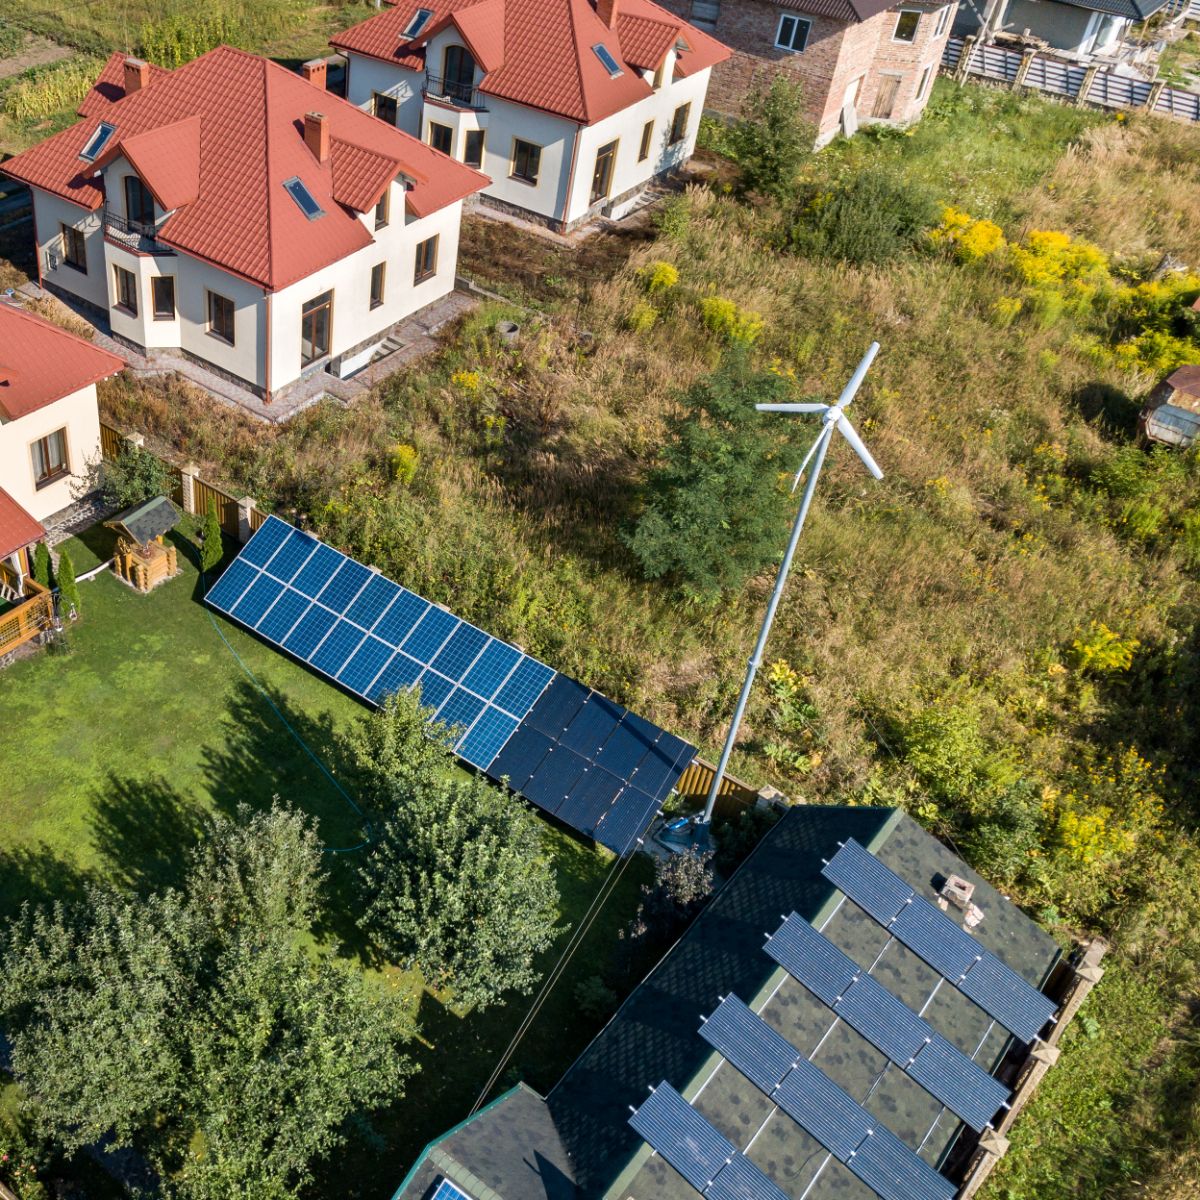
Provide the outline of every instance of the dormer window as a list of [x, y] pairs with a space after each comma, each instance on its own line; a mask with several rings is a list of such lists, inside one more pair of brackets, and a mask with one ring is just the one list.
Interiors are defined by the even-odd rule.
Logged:
[[285, 181], [283, 185], [297, 205], [309, 220], [315, 220], [324, 215], [324, 211], [320, 206], [306, 186], [299, 178], [295, 177]]
[[428, 24], [433, 14], [432, 10], [421, 8], [414, 15], [402, 33], [402, 39], [410, 40], [419, 36]]
[[623, 71], [608, 48], [602, 44], [596, 44], [591, 48], [612, 79], [622, 75]]
[[106, 122], [101, 122], [99, 126], [80, 153], [80, 158], [87, 162], [94, 162], [103, 152], [116, 132], [116, 127]]

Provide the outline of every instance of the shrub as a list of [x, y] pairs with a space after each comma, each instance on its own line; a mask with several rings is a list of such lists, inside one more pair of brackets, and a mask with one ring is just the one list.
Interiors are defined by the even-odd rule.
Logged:
[[67, 610], [73, 609], [77, 614], [81, 612], [80, 598], [73, 561], [68, 550], [64, 549], [60, 554], [57, 579], [60, 596], [60, 602], [63, 608]]
[[948, 247], [960, 262], [977, 262], [990, 257], [1003, 250], [1006, 244], [1002, 231], [999, 226], [989, 220], [972, 218], [970, 214], [953, 206], [946, 206], [942, 211], [940, 224], [930, 232], [929, 237], [934, 244]]
[[657, 309], [650, 303], [644, 300], [638, 300], [631, 309], [625, 319], [626, 328], [637, 333], [644, 333], [649, 331], [657, 322], [659, 314]]
[[756, 80], [744, 105], [745, 111], [753, 115], [735, 121], [728, 130], [724, 143], [741, 169], [741, 189], [746, 192], [755, 192], [783, 200], [792, 194], [801, 165], [812, 152], [815, 132], [804, 117], [803, 88], [779, 73], [765, 88], [762, 78]]
[[36, 582], [47, 588], [51, 586], [52, 576], [51, 558], [48, 547], [44, 541], [39, 541], [36, 546], [34, 555], [33, 576]]
[[742, 310], [734, 301], [718, 296], [710, 296], [702, 299], [700, 303], [703, 322], [709, 330], [723, 337], [731, 344], [748, 346], [757, 341], [764, 328], [763, 318], [756, 312]]
[[1079, 670], [1099, 674], [1106, 674], [1125, 671], [1132, 665], [1134, 654], [1140, 644], [1136, 638], [1123, 639], [1103, 622], [1092, 621], [1087, 632], [1074, 640], [1072, 646], [1074, 662]]
[[671, 263], [659, 260], [642, 267], [637, 271], [637, 278], [647, 293], [651, 295], [668, 291], [676, 286], [679, 280], [679, 274], [677, 268]]
[[579, 1011], [588, 1018], [597, 1022], [606, 1018], [614, 1011], [617, 1004], [617, 995], [604, 981], [600, 975], [593, 975], [585, 978], [577, 984], [574, 994]]
[[171, 491], [170, 473], [166, 464], [155, 455], [139, 447], [127, 444], [116, 459], [101, 459], [89, 464], [83, 480], [74, 490], [78, 498], [98, 489], [103, 500], [112, 507], [124, 509]]
[[391, 450], [389, 456], [389, 470], [392, 479], [405, 487], [410, 486], [415, 478], [420, 462], [420, 455], [418, 450], [409, 443], [397, 443]]
[[203, 521], [200, 563], [202, 571], [207, 572], [212, 570], [221, 560], [224, 550], [216, 500], [211, 498]]

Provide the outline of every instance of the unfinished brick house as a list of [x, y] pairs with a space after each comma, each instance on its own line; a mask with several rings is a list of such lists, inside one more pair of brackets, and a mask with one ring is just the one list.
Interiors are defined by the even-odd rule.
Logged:
[[823, 145], [841, 132], [852, 134], [860, 124], [875, 122], [903, 125], [918, 121], [927, 103], [957, 7], [956, 0], [948, 4], [886, 0], [658, 0], [665, 7], [712, 32], [734, 52], [730, 59], [715, 66], [709, 88], [708, 107], [720, 113], [739, 114], [755, 77], [782, 70], [804, 87], [807, 113], [817, 130], [817, 145]]

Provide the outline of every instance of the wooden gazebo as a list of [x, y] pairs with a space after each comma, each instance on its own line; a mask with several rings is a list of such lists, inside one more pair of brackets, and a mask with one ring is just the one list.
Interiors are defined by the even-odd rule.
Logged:
[[178, 573], [177, 552], [174, 546], [164, 541], [164, 536], [179, 523], [180, 513], [168, 498], [159, 496], [123, 511], [104, 523], [118, 532], [118, 538], [113, 560], [114, 571], [123, 579], [139, 590], [146, 592]]

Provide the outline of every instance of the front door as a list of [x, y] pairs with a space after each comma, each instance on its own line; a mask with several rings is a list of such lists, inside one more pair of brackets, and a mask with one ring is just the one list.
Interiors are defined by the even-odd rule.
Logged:
[[879, 86], [872, 111], [872, 118], [887, 120], [892, 117], [901, 77], [896, 75], [882, 75], [880, 79]]
[[597, 154], [592, 183], [591, 194], [591, 203], [596, 204], [608, 197], [611, 189], [617, 146], [615, 141], [602, 147]]
[[306, 366], [329, 354], [332, 311], [332, 292], [327, 292], [304, 304], [302, 311], [301, 346], [301, 366]]
[[474, 85], [475, 62], [471, 54], [462, 46], [453, 45], [446, 48], [444, 59], [444, 94], [449, 98], [463, 104], [470, 104]]

